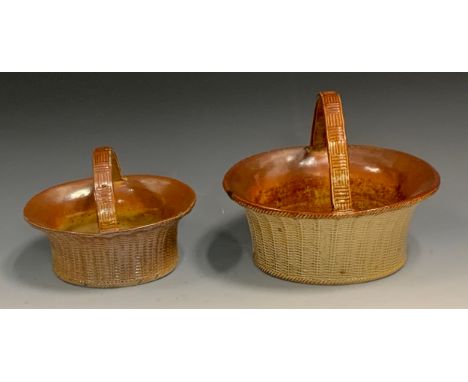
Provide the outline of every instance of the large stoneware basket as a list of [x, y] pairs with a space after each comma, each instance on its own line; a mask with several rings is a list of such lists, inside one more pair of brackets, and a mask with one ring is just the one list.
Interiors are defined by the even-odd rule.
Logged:
[[263, 271], [273, 276], [292, 281], [314, 284], [344, 284], [364, 282], [384, 277], [397, 271], [405, 264], [408, 227], [416, 205], [437, 191], [440, 182], [438, 173], [431, 165], [411, 155], [393, 150], [369, 146], [347, 145], [344, 120], [340, 96], [334, 92], [321, 92], [317, 98], [310, 145], [276, 150], [252, 156], [237, 163], [226, 174], [223, 183], [225, 190], [231, 198], [245, 208], [252, 238], [254, 262]]
[[24, 216], [28, 222], [48, 235], [51, 245], [54, 271], [59, 278], [67, 282], [83, 286], [104, 288], [130, 286], [148, 282], [165, 276], [175, 268], [178, 260], [177, 239], [177, 227], [179, 220], [191, 210], [195, 202], [195, 195], [191, 188], [178, 180], [160, 176], [144, 175], [122, 176], [116, 155], [110, 147], [103, 147], [94, 150], [93, 163], [94, 175], [92, 179], [81, 180], [55, 186], [36, 195], [25, 205]]

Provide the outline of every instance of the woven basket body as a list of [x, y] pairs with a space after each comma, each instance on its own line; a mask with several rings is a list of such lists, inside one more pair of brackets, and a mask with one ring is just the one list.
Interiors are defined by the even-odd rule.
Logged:
[[296, 282], [318, 284], [348, 284], [368, 281], [384, 277], [398, 271], [406, 263], [406, 244], [408, 227], [415, 207], [408, 207], [379, 214], [340, 218], [309, 219], [288, 217], [258, 212], [247, 208], [246, 212], [252, 238], [254, 262], [261, 270], [273, 276]]
[[240, 161], [226, 173], [223, 184], [226, 191], [231, 198], [245, 208], [252, 238], [254, 262], [263, 271], [273, 276], [296, 282], [315, 284], [346, 284], [363, 282], [378, 279], [394, 273], [405, 264], [408, 228], [416, 205], [438, 190], [440, 179], [436, 171], [426, 162], [408, 154], [388, 149], [355, 145], [348, 146], [345, 131], [341, 100], [336, 92], [319, 93], [315, 110], [310, 146], [280, 149], [258, 154]]
[[178, 221], [191, 210], [195, 202], [195, 194], [188, 186], [174, 179], [159, 176], [139, 175], [122, 176], [116, 155], [110, 147], [103, 147], [95, 150], [93, 158], [93, 178], [67, 183], [50, 188], [32, 198], [25, 207], [24, 215], [28, 222], [48, 235], [51, 245], [54, 273], [64, 281], [81, 286], [103, 288], [121, 287], [135, 285], [159, 279], [174, 270], [178, 262], [177, 235]]
[[102, 237], [79, 235], [66, 232], [48, 232], [51, 245], [53, 264], [53, 270], [59, 278], [66, 282], [82, 286], [104, 288], [128, 286], [140, 284], [158, 279], [170, 273], [176, 267], [178, 259], [177, 242], [177, 221], [137, 232], [115, 234]]

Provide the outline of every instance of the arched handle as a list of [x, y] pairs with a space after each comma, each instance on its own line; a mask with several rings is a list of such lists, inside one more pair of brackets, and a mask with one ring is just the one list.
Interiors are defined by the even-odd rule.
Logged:
[[122, 179], [120, 168], [116, 154], [111, 147], [99, 147], [94, 150], [93, 157], [94, 196], [97, 209], [98, 226], [101, 233], [118, 231], [118, 220], [116, 212], [114, 190], [113, 183]]
[[343, 212], [352, 210], [352, 203], [349, 172], [349, 164], [347, 143], [344, 118], [341, 100], [339, 94], [333, 91], [320, 92], [317, 98], [312, 129], [311, 141], [311, 145], [314, 150], [318, 150], [327, 149], [330, 172], [330, 181], [331, 199], [333, 210], [337, 212]]

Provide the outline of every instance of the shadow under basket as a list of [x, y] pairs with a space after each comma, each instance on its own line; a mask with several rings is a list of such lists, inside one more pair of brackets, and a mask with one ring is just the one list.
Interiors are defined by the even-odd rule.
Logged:
[[191, 210], [195, 202], [195, 194], [191, 188], [178, 180], [160, 176], [140, 175], [121, 176], [118, 160], [110, 147], [95, 149], [93, 162], [94, 170], [94, 178], [71, 182], [56, 186], [42, 192], [32, 198], [27, 204], [24, 211], [25, 218], [29, 223], [47, 234], [51, 244], [54, 271], [59, 278], [69, 283], [90, 287], [109, 288], [135, 285], [159, 279], [174, 270], [178, 261], [177, 236], [177, 227], [179, 220]]
[[223, 186], [230, 197], [245, 208], [252, 238], [255, 264], [263, 271], [273, 276], [296, 282], [315, 284], [351, 284], [382, 278], [399, 270], [406, 263], [407, 234], [412, 215], [417, 204], [437, 191], [440, 181], [437, 171], [426, 162], [411, 155], [393, 150], [368, 146], [347, 145], [340, 95], [334, 92], [319, 93], [315, 111], [311, 142], [309, 146], [280, 149], [255, 155], [239, 162], [226, 173]]

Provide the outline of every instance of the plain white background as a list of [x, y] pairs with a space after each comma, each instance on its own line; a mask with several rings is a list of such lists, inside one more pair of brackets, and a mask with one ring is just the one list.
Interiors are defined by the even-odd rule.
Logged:
[[[466, 380], [465, 345], [467, 340], [466, 311], [392, 310], [368, 311], [336, 310], [286, 311], [269, 310], [181, 311], [5, 311], [0, 312], [1, 325], [0, 374], [5, 382], [32, 379], [55, 381], [111, 380], [115, 381], [151, 379], [178, 380], [269, 380], [302, 379], [331, 381], [340, 379], [355, 380]], [[86, 1], [67, 3], [56, 1], [2, 3], [0, 11], [1, 65], [2, 70], [77, 71], [165, 71], [199, 71], [279, 71], [355, 71], [429, 71], [466, 69], [465, 42], [466, 31], [465, 12], [456, 2], [393, 2], [384, 4], [336, 1], [328, 3], [262, 1], [219, 2], [211, 1], [133, 2], [131, 7], [124, 1]]]

